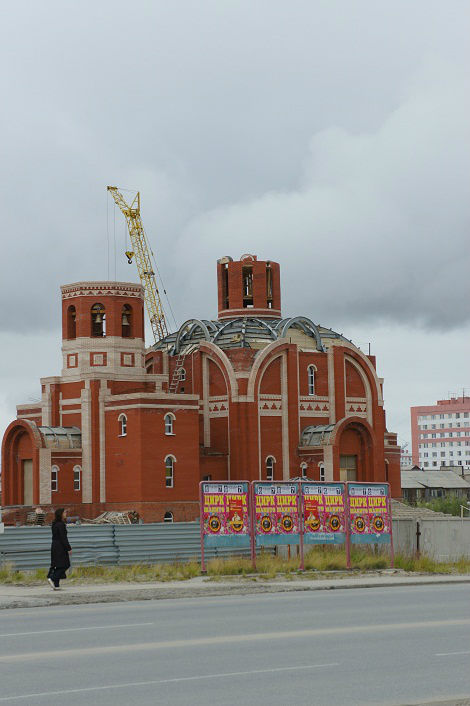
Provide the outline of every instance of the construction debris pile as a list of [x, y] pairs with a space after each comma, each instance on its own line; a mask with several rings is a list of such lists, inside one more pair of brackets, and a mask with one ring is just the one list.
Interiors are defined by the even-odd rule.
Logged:
[[130, 510], [131, 511], [110, 511], [102, 513], [96, 518], [92, 520], [83, 518], [82, 524], [113, 524], [118, 525], [139, 524], [140, 518], [138, 512]]
[[26, 520], [26, 525], [31, 525], [44, 526], [46, 519], [46, 514], [40, 508], [36, 508], [36, 510], [27, 513]]

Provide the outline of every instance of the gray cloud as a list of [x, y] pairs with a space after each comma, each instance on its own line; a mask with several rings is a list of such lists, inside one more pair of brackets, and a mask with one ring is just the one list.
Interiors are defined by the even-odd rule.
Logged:
[[[283, 262], [286, 286], [285, 307], [292, 313], [310, 313], [324, 324], [332, 322], [389, 321], [439, 329], [456, 328], [470, 319], [467, 294], [468, 288], [470, 205], [468, 194], [470, 171], [469, 86], [462, 76], [436, 61], [431, 61], [421, 69], [413, 90], [375, 132], [355, 134], [334, 127], [318, 132], [312, 139], [298, 188], [282, 192], [270, 191], [257, 198], [216, 209], [200, 216], [187, 227], [180, 245], [182, 255], [191, 253], [190, 243], [197, 243], [198, 251], [208, 259], [217, 250], [253, 250], [253, 243], [263, 255]], [[198, 278], [193, 273], [193, 286], [196, 290]]]
[[[298, 311], [300, 306], [325, 321], [335, 317], [406, 319], [428, 326], [455, 326], [463, 314], [460, 294], [450, 308], [445, 292], [450, 276], [458, 287], [464, 272], [464, 234], [468, 224], [468, 133], [465, 117], [468, 113], [462, 69], [466, 50], [465, 5], [455, 2], [453, 12], [438, 2], [398, 2], [393, 5], [296, 2], [288, 7], [280, 0], [267, 3], [134, 3], [133, 16], [139, 16], [138, 28], [132, 24], [125, 3], [27, 3], [12, 7], [4, 17], [0, 52], [11, 71], [4, 75], [2, 92], [8, 101], [2, 120], [2, 223], [9, 264], [1, 282], [3, 329], [24, 331], [49, 329], [56, 324], [59, 285], [65, 281], [107, 277], [106, 183], [141, 188], [145, 222], [180, 319], [213, 305], [207, 301], [215, 258], [223, 252], [256, 251], [283, 263], [286, 307]], [[124, 225], [120, 214], [116, 215], [117, 277], [136, 279], [123, 257]], [[429, 287], [438, 294], [438, 305], [429, 298]], [[188, 311], [188, 284], [191, 291], [192, 311]], [[192, 276], [187, 251], [198, 275]], [[111, 241], [115, 233], [111, 212]]]
[[[108, 183], [141, 189], [144, 221], [178, 319], [216, 315], [215, 261], [220, 255], [252, 252], [281, 262], [285, 313], [303, 313], [354, 338], [356, 329], [389, 326], [406, 337], [416, 327], [425, 328], [434, 342], [445, 329], [457, 340], [468, 318], [468, 231], [469, 219], [468, 48], [467, 29], [470, 10], [465, 2], [433, 0], [345, 3], [340, 0], [273, 0], [134, 2], [131, 9], [123, 0], [73, 3], [47, 0], [12, 4], [3, 14], [0, 34], [1, 88], [4, 104], [0, 117], [0, 185], [2, 276], [0, 280], [0, 345], [7, 363], [2, 370], [0, 416], [12, 415], [15, 393], [28, 394], [34, 376], [58, 372], [52, 342], [60, 315], [59, 284], [84, 279], [138, 279], [123, 257], [125, 230], [122, 216], [114, 213], [105, 188]], [[40, 366], [27, 357], [28, 376], [16, 366], [15, 345], [28, 347], [28, 339], [36, 351], [45, 342]], [[112, 253], [108, 265], [107, 212]]]

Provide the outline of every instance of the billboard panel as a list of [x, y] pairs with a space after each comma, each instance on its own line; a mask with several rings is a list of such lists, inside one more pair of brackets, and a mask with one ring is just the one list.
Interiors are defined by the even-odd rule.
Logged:
[[391, 543], [392, 522], [390, 508], [389, 483], [364, 483], [348, 482], [347, 491], [349, 511], [349, 524], [351, 543]]
[[298, 484], [294, 482], [261, 482], [253, 482], [254, 506], [253, 510], [254, 516], [254, 526], [256, 542], [256, 546], [264, 546], [284, 544], [295, 544], [299, 542], [300, 533], [299, 488]]
[[202, 482], [201, 487], [201, 531], [206, 547], [223, 546], [246, 547], [250, 546], [250, 522], [249, 499], [249, 482], [236, 482], [230, 483]]
[[341, 482], [312, 482], [306, 481], [301, 483], [303, 511], [304, 543], [311, 544], [343, 544], [346, 539], [347, 524], [345, 502], [345, 484]]

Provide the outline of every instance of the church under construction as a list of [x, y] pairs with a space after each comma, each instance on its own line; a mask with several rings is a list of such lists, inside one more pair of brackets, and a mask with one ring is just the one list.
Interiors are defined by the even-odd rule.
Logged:
[[32, 507], [66, 506], [73, 514], [91, 518], [106, 510], [136, 510], [145, 521], [191, 520], [198, 516], [198, 484], [202, 479], [223, 480], [286, 479], [302, 476], [319, 480], [349, 480], [390, 481], [392, 496], [400, 497], [400, 451], [395, 434], [387, 431], [383, 398], [383, 380], [377, 375], [375, 357], [367, 355], [340, 334], [316, 324], [306, 316], [282, 318], [279, 264], [246, 254], [237, 262], [226, 256], [217, 262], [218, 317], [215, 321], [192, 319], [148, 349], [144, 348], [144, 301], [142, 285], [124, 282], [80, 282], [62, 286], [62, 375], [41, 378], [42, 402], [17, 406], [17, 417], [5, 431], [2, 448], [2, 499], [4, 520], [7, 524]]

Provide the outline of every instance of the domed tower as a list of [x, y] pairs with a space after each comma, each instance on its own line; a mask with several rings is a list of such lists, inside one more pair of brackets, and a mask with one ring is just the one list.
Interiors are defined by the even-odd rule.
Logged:
[[141, 375], [145, 372], [144, 359], [145, 348], [144, 337], [143, 287], [139, 284], [124, 282], [79, 282], [62, 286], [62, 338], [63, 366], [62, 375], [66, 377], [101, 372], [129, 376], [136, 374]]
[[217, 263], [218, 285], [218, 316], [219, 320], [246, 316], [268, 318], [281, 318], [280, 268], [278, 263], [271, 261], [259, 261], [255, 255], [245, 254], [238, 261], [234, 261], [228, 256], [219, 259]]

